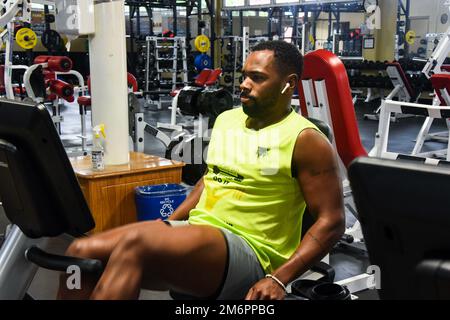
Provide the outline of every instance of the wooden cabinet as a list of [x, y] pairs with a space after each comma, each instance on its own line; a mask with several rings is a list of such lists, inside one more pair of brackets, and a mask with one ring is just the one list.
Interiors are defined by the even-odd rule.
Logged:
[[141, 153], [130, 152], [130, 163], [126, 165], [106, 166], [105, 171], [93, 171], [91, 168], [91, 160], [90, 156], [71, 158], [72, 164], [80, 185], [95, 221], [96, 225], [93, 233], [102, 231], [137, 221], [136, 215], [135, 198], [135, 187], [139, 186], [181, 182], [181, 170], [184, 165], [183, 163]]

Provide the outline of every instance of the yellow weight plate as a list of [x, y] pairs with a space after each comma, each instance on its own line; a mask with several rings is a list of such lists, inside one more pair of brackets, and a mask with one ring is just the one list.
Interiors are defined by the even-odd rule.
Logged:
[[415, 31], [413, 30], [411, 30], [407, 32], [405, 38], [406, 38], [406, 42], [410, 45], [413, 45], [415, 41], [416, 35]]
[[202, 53], [206, 53], [209, 50], [210, 46], [210, 41], [208, 37], [204, 35], [200, 35], [195, 38], [195, 42], [194, 43], [197, 50]]
[[16, 34], [16, 41], [18, 45], [22, 48], [27, 50], [32, 49], [37, 45], [37, 36], [35, 32], [32, 29], [28, 28], [21, 28]]
[[315, 43], [315, 39], [314, 38], [310, 33], [309, 38], [309, 42], [310, 42], [313, 47]]

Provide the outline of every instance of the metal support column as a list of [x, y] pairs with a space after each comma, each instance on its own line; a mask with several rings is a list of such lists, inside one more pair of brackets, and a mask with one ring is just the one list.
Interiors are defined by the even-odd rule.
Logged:
[[274, 9], [273, 8], [269, 8], [268, 11], [268, 28], [267, 26], [269, 40], [271, 40], [273, 39], [272, 34], [272, 23], [273, 13]]
[[240, 29], [240, 36], [243, 37], [243, 29], [244, 25], [243, 16], [243, 12], [241, 9], [239, 12]]
[[282, 7], [279, 7], [278, 10], [278, 15], [279, 19], [277, 25], [277, 34], [280, 38], [282, 35], [282, 30], [283, 32], [282, 26], [284, 11]]
[[298, 19], [299, 7], [297, 6], [293, 6], [295, 7], [291, 7], [291, 11], [293, 15], [293, 27], [292, 38], [293, 36], [292, 43], [297, 46], [298, 46]]
[[173, 30], [172, 30], [175, 36], [177, 36], [178, 32], [177, 27], [177, 5], [176, 0], [173, 0], [172, 2], [173, 20]]
[[[405, 34], [409, 31], [411, 27], [410, 14], [410, 0], [406, 0], [406, 6], [404, 14], [405, 14], [405, 24], [406, 30]], [[405, 41], [405, 53], [408, 54], [409, 52], [409, 46], [408, 42]]]
[[328, 39], [327, 39], [329, 43], [332, 39], [332, 30], [333, 32], [332, 23], [332, 13], [330, 10], [328, 13]]
[[140, 8], [139, 6], [135, 8], [137, 9], [136, 12], [136, 23], [137, 21], [136, 27], [137, 37], [140, 38], [141, 34], [141, 19], [140, 12]]
[[[212, 63], [213, 68], [215, 68], [215, 57], [214, 59], [215, 53], [215, 44], [216, 40], [215, 25], [215, 1], [211, 0], [206, 0], [206, 5], [209, 13], [210, 21], [210, 35], [211, 48], [210, 48]], [[199, 3], [201, 2], [200, 0]]]

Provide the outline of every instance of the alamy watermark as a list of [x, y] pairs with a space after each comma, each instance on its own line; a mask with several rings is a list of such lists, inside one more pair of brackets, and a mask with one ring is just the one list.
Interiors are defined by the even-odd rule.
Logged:
[[369, 30], [380, 29], [381, 29], [381, 10], [379, 6], [375, 5], [369, 5], [366, 9], [366, 14], [367, 12], [368, 16], [366, 20], [366, 25]]
[[61, 0], [56, 2], [56, 14], [65, 18], [65, 26], [67, 30], [76, 30], [79, 28], [78, 21], [78, 1], [81, 1], [79, 0]]
[[379, 266], [377, 265], [371, 265], [367, 267], [366, 272], [367, 274], [372, 275], [374, 276], [367, 279], [367, 288], [372, 288], [381, 289], [381, 270]]
[[66, 280], [66, 287], [70, 290], [81, 290], [81, 270], [79, 266], [77, 265], [71, 265], [67, 268], [66, 273], [69, 275]]

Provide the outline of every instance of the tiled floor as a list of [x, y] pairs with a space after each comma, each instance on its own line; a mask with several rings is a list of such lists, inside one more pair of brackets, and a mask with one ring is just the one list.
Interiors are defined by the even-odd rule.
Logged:
[[[364, 272], [369, 264], [367, 255], [354, 253], [350, 254], [345, 250], [335, 250], [331, 256], [330, 261], [336, 272], [336, 281]], [[393, 124], [391, 132], [393, 137], [390, 144], [390, 150], [400, 152], [408, 152], [413, 148], [415, 136], [424, 120], [419, 118], [402, 119], [399, 123]], [[48, 270], [40, 269], [32, 282], [29, 292], [35, 299], [54, 299], [58, 283], [58, 277], [56, 273]], [[64, 120], [62, 127], [62, 137], [66, 146], [79, 144], [79, 137], [80, 119], [78, 113], [78, 107], [70, 104], [62, 109]], [[362, 142], [367, 151], [373, 147], [375, 133], [377, 129], [378, 122], [362, 120], [364, 113], [370, 112], [378, 106], [376, 103], [370, 104], [358, 103], [355, 108]], [[168, 121], [170, 114], [169, 110], [157, 111], [145, 108], [145, 120], [151, 124], [155, 125], [157, 121]], [[145, 141], [145, 153], [164, 156], [164, 146], [154, 138], [147, 135]], [[72, 239], [65, 236], [51, 240], [50, 251], [62, 254]], [[157, 292], [142, 290], [141, 299], [170, 299], [168, 292]], [[376, 291], [368, 291], [360, 294], [360, 299], [377, 299]], [[0, 208], [0, 230], [3, 230], [7, 222]], [[91, 139], [90, 128], [90, 112], [87, 119], [89, 140]], [[435, 130], [442, 130], [444, 123], [437, 123]], [[432, 148], [436, 147], [428, 143]], [[437, 147], [443, 147], [438, 143]]]

